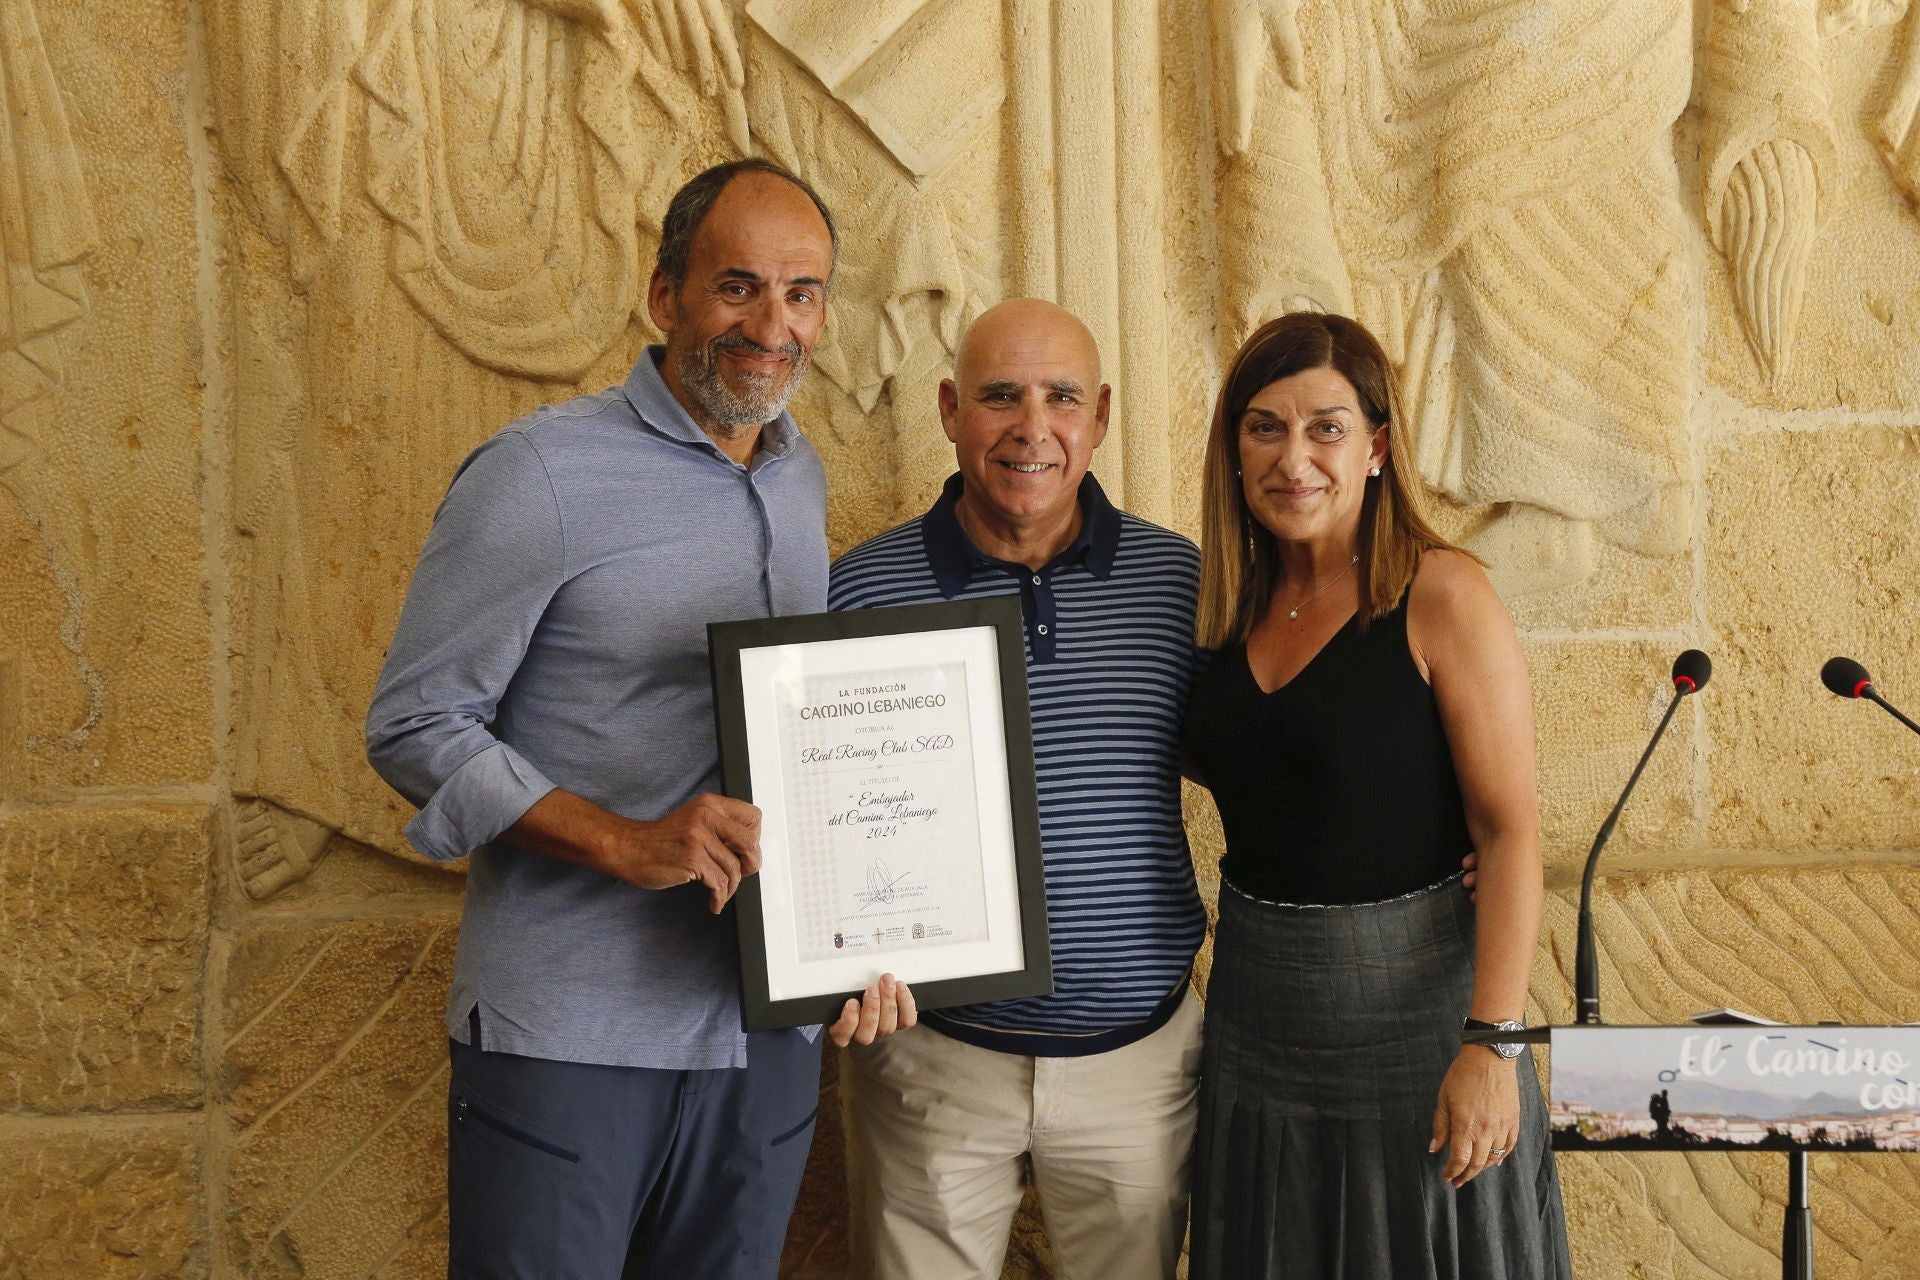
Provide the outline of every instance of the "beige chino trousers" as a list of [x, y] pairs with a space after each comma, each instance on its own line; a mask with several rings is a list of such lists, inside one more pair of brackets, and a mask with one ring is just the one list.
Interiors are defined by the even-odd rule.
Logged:
[[977, 1048], [924, 1026], [843, 1054], [841, 1075], [847, 1142], [854, 1276], [881, 1280], [998, 1280], [1029, 1163], [1059, 1280], [1167, 1280], [1174, 1277], [1185, 1229], [1201, 1050], [1202, 1009], [1191, 991], [1165, 1026], [1141, 1040], [1110, 1052], [1074, 1058], [1025, 1057]]

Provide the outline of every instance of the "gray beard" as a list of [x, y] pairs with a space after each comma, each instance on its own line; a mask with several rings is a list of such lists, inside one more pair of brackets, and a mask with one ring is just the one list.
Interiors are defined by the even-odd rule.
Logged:
[[719, 352], [725, 348], [724, 338], [683, 351], [676, 363], [680, 381], [713, 427], [729, 436], [744, 430], [764, 426], [780, 416], [810, 368], [810, 355], [789, 349], [790, 362], [783, 374], [740, 374], [745, 386], [737, 389], [724, 378], [719, 367]]

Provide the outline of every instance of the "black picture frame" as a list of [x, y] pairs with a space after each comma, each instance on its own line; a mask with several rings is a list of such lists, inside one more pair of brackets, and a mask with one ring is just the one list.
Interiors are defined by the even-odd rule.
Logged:
[[[1051, 993], [1053, 986], [1022, 617], [1018, 597], [1002, 596], [984, 599], [709, 623], [708, 632], [723, 792], [754, 804], [756, 791], [750, 763], [749, 728], [741, 659], [743, 651], [766, 646], [792, 646], [844, 640], [900, 637], [905, 645], [925, 633], [991, 627], [997, 664], [1015, 883], [1019, 898], [1022, 965], [1017, 969], [917, 982], [895, 969], [911, 985], [918, 1008], [930, 1009]], [[758, 875], [745, 878], [733, 900], [740, 949], [742, 1026], [748, 1032], [834, 1022], [848, 999], [863, 994], [859, 989], [782, 999], [772, 999], [761, 880]], [[763, 858], [781, 857], [784, 851], [763, 848]]]

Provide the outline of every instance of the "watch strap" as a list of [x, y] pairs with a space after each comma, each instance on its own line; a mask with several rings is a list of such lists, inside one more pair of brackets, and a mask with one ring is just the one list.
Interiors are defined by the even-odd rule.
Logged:
[[[1467, 1017], [1463, 1021], [1463, 1029], [1486, 1032], [1491, 1031], [1515, 1031], [1524, 1029], [1524, 1024], [1517, 1020], [1493, 1022]], [[1524, 1051], [1524, 1045], [1518, 1042], [1490, 1042], [1483, 1045], [1504, 1060], [1514, 1060]]]

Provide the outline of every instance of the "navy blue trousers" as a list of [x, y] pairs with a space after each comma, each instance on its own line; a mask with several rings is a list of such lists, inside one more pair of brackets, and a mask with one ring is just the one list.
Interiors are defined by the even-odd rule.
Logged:
[[449, 1090], [448, 1193], [450, 1220], [449, 1280], [773, 1280], [811, 1142], [818, 1105], [820, 1049], [796, 1030], [751, 1034], [746, 1069], [672, 1071], [571, 1063], [482, 1051], [451, 1041], [452, 1069]]

